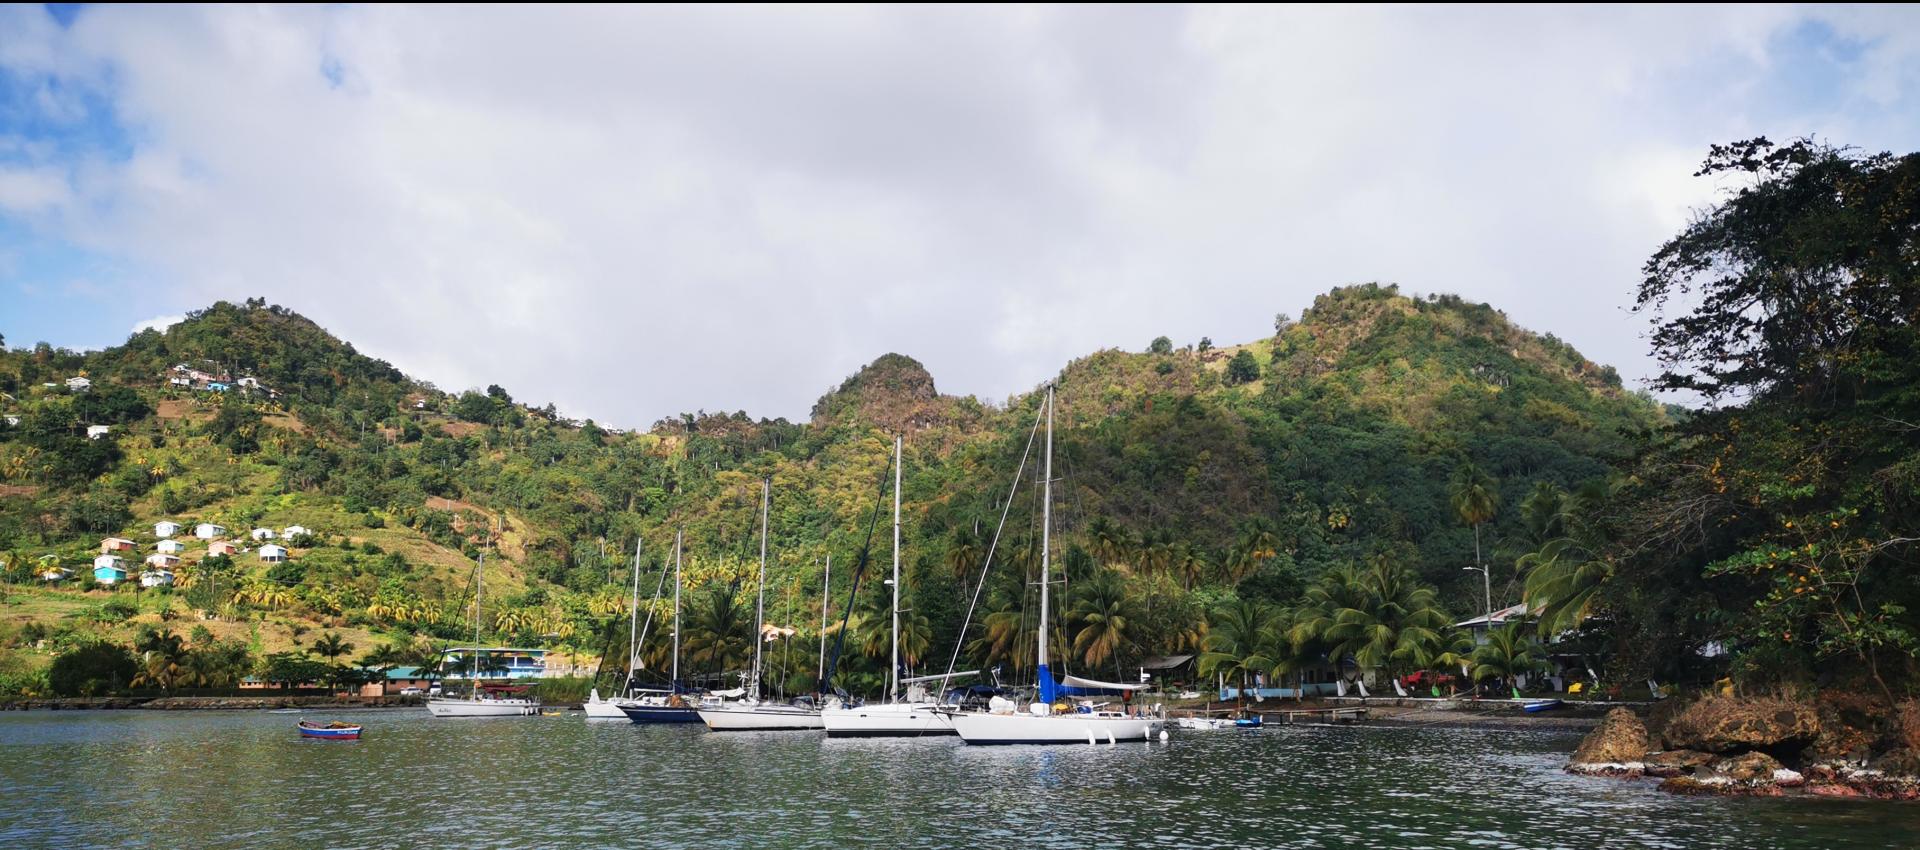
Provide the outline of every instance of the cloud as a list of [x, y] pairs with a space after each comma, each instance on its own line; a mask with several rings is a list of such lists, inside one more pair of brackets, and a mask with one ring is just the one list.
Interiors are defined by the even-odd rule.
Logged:
[[133, 326], [130, 333], [137, 334], [149, 330], [165, 332], [172, 326], [185, 320], [186, 316], [182, 314], [157, 316], [140, 322]]
[[[997, 398], [1035, 385], [1070, 358], [1101, 346], [1143, 347], [1150, 338], [1247, 340], [1333, 285], [1373, 279], [1488, 301], [1631, 375], [1650, 373], [1638, 318], [1624, 313], [1642, 259], [1716, 188], [1687, 177], [1708, 143], [1762, 133], [1845, 132], [1866, 147], [1920, 146], [1913, 93], [1919, 28], [1909, 14], [1767, 8], [1500, 9], [644, 8], [194, 7], [92, 6], [63, 30], [32, 6], [0, 10], [0, 70], [60, 99], [40, 123], [107, 122], [114, 143], [57, 145], [7, 165], [42, 175], [0, 195], [0, 212], [113, 261], [174, 310], [257, 295], [306, 313], [367, 351], [450, 389], [499, 382], [521, 397], [631, 427], [692, 408], [802, 417], [820, 391], [890, 349], [924, 360], [945, 389]], [[1817, 22], [1835, 44], [1825, 77], [1779, 66]], [[39, 134], [0, 127], [0, 150], [27, 150]]]

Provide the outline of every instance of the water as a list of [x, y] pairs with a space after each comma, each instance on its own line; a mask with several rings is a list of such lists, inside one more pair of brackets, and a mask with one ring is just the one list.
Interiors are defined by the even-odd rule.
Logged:
[[1571, 777], [1559, 771], [1576, 735], [1423, 729], [1303, 728], [1179, 733], [1166, 743], [1087, 747], [968, 747], [951, 738], [829, 740], [813, 733], [708, 733], [695, 728], [645, 727], [561, 717], [435, 721], [421, 711], [312, 714], [308, 717], [352, 717], [370, 727], [360, 742], [311, 742], [296, 737], [293, 713], [123, 711], [0, 715], [0, 846], [379, 847], [430, 845], [500, 847], [973, 847], [1556, 848], [1650, 847], [1803, 848], [1913, 847], [1920, 843], [1920, 805], [1818, 799], [1697, 799], [1658, 794], [1651, 784]]

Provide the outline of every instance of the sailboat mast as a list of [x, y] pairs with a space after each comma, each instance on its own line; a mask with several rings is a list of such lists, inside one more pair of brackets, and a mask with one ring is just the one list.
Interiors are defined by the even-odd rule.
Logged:
[[680, 612], [682, 531], [676, 530], [674, 558], [675, 570], [674, 620], [672, 670], [669, 691], [673, 693], [677, 693], [679, 655], [680, 651], [680, 640], [681, 618]]
[[470, 653], [470, 683], [472, 696], [477, 699], [478, 677], [478, 663], [481, 629], [481, 600], [484, 572], [484, 551], [478, 555], [475, 583], [474, 617], [475, 623], [473, 647]]
[[1051, 467], [1053, 440], [1053, 386], [1049, 384], [1045, 401], [1047, 407], [1046, 450], [1043, 472], [1042, 569], [1040, 588], [1039, 632], [1037, 638], [1037, 664], [1039, 692], [1042, 701], [1051, 704], [1054, 696], [1054, 687], [1048, 665], [1048, 649], [1050, 586], [1050, 551]]
[[770, 479], [763, 478], [763, 495], [762, 510], [760, 560], [756, 608], [756, 622], [753, 637], [755, 647], [751, 678], [754, 697], [758, 698], [761, 692], [760, 686], [764, 637], [764, 588], [766, 572], [768, 511], [770, 499]]
[[632, 687], [633, 674], [640, 649], [637, 644], [638, 624], [637, 618], [640, 556], [642, 541], [636, 536], [635, 551], [632, 566], [632, 594], [630, 602], [630, 623], [629, 656], [627, 661], [626, 680], [622, 690], [623, 694]]
[[830, 551], [826, 556], [823, 577], [820, 643], [820, 650], [819, 669], [817, 673], [817, 690], [821, 693], [826, 693], [825, 670], [826, 654], [825, 650], [829, 603], [829, 596], [831, 565], [831, 556]]
[[888, 701], [893, 703], [899, 692], [900, 649], [899, 644], [900, 618], [900, 584], [901, 580], [900, 557], [900, 495], [902, 438], [896, 434], [895, 449], [895, 470], [893, 516], [892, 624], [891, 633], [892, 652], [889, 679]]

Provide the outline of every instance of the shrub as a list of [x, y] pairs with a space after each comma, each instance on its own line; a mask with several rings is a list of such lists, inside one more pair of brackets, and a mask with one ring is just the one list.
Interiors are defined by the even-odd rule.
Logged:
[[94, 696], [124, 689], [137, 673], [137, 663], [125, 647], [98, 641], [68, 651], [55, 658], [46, 674], [48, 690], [58, 696]]

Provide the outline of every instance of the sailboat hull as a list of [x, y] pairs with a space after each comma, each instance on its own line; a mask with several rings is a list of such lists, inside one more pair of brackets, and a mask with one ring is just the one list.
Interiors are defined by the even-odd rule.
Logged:
[[711, 731], [779, 731], [822, 730], [824, 726], [820, 711], [794, 706], [761, 704], [756, 706], [730, 706], [698, 709], [698, 715]]
[[629, 700], [613, 699], [601, 699], [595, 694], [593, 698], [582, 704], [586, 719], [627, 720], [628, 716], [623, 709], [631, 704]]
[[432, 716], [444, 718], [526, 716], [538, 715], [539, 705], [537, 701], [520, 699], [480, 699], [442, 698], [428, 700], [427, 707]]
[[1052, 744], [1099, 744], [1149, 740], [1160, 732], [1165, 723], [1160, 719], [1113, 715], [1068, 713], [1042, 716], [1029, 714], [982, 714], [951, 714], [955, 732], [969, 745]]
[[623, 707], [623, 716], [637, 724], [701, 723], [702, 719], [698, 710], [685, 707], [642, 705], [629, 705]]
[[921, 703], [897, 703], [853, 708], [828, 708], [821, 713], [823, 723], [829, 737], [894, 737], [949, 736], [956, 734], [948, 715], [937, 712], [934, 705]]

